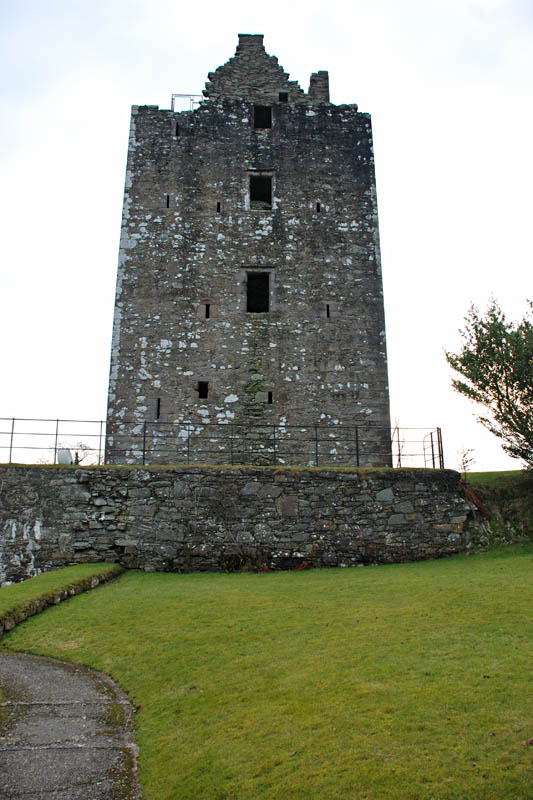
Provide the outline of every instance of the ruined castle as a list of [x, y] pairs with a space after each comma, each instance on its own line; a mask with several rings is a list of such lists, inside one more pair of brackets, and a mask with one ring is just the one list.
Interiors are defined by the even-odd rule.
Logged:
[[[138, 463], [141, 446], [145, 463], [183, 463], [185, 448], [188, 462], [209, 463], [217, 450], [219, 463], [229, 463], [229, 446], [238, 448], [235, 463], [262, 463], [255, 457], [278, 447], [279, 463], [312, 463], [295, 432], [314, 429], [315, 449], [321, 448], [322, 463], [341, 463], [355, 435], [364, 439], [356, 465], [390, 464], [390, 419], [376, 193], [370, 116], [354, 105], [331, 104], [327, 71], [312, 73], [307, 94], [264, 49], [262, 35], [240, 34], [235, 56], [208, 76], [203, 100], [186, 111], [162, 110], [155, 106], [132, 107], [117, 283], [108, 407], [107, 462]], [[227, 431], [241, 431], [228, 444]], [[238, 450], [246, 439], [250, 451]]]

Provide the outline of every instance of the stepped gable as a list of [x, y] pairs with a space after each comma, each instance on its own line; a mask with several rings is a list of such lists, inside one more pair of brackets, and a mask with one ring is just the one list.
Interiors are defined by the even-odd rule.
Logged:
[[235, 55], [215, 71], [210, 73], [203, 93], [205, 97], [214, 100], [230, 98], [268, 104], [280, 101], [280, 93], [287, 93], [287, 102], [329, 102], [328, 73], [324, 71], [311, 75], [311, 89], [308, 97], [296, 81], [291, 81], [289, 74], [284, 71], [275, 56], [269, 56], [263, 47], [263, 35], [239, 34], [239, 41]]

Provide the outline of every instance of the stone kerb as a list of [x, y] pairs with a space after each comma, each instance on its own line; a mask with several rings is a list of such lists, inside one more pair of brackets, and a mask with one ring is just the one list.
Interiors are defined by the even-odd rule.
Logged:
[[0, 472], [2, 483], [0, 517], [0, 576], [2, 581], [19, 579], [57, 566], [92, 561], [114, 561], [131, 568], [172, 571], [222, 570], [242, 568], [292, 568], [305, 563], [311, 566], [344, 566], [405, 561], [440, 557], [467, 550], [483, 526], [461, 488], [459, 474], [448, 470], [336, 470], [242, 467], [104, 468], [2, 466]]

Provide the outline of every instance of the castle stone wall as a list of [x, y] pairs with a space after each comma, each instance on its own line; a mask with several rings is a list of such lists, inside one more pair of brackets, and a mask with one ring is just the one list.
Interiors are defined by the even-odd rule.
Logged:
[[466, 550], [481, 528], [461, 488], [458, 473], [447, 470], [337, 470], [246, 468], [102, 468], [1, 466], [0, 471], [0, 582], [17, 580], [56, 567], [88, 561], [117, 561], [125, 566], [147, 570], [189, 571], [232, 569], [246, 567], [293, 568], [306, 562], [313, 566], [345, 566], [435, 558]]
[[[365, 464], [390, 465], [390, 419], [377, 208], [370, 116], [353, 105], [330, 104], [326, 71], [314, 72], [308, 96], [264, 50], [261, 36], [242, 35], [236, 56], [209, 76], [205, 101], [195, 110], [176, 113], [153, 106], [134, 106], [132, 112], [118, 273], [109, 394], [107, 456], [109, 463], [134, 463], [137, 459], [129, 432], [140, 433], [145, 422], [172, 425], [192, 421], [198, 436], [204, 423], [287, 426], [286, 439], [292, 425], [375, 426], [375, 438]], [[268, 308], [250, 310], [250, 295], [253, 285]], [[166, 463], [155, 442], [151, 463]]]

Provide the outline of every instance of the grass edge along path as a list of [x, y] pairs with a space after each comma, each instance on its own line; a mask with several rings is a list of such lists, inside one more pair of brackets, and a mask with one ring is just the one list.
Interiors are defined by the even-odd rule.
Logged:
[[38, 614], [48, 607], [57, 604], [71, 597], [90, 590], [115, 578], [123, 572], [124, 568], [120, 564], [97, 563], [86, 563], [72, 566], [48, 572], [21, 582], [0, 587], [0, 637], [31, 616]]

